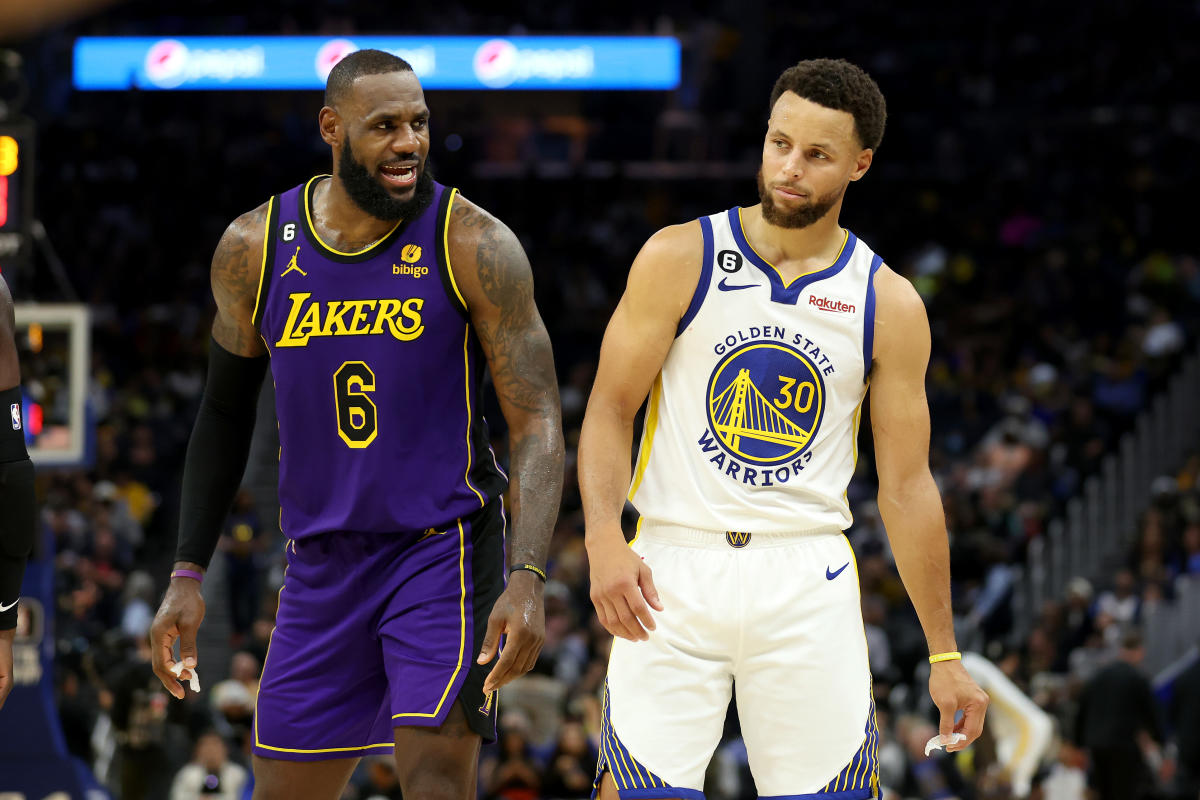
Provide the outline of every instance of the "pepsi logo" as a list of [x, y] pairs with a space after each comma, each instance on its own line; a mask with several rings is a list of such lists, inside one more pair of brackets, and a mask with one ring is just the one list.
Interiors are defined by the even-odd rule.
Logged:
[[479, 81], [488, 87], [497, 88], [507, 86], [515, 80], [518, 57], [518, 50], [512, 42], [504, 39], [492, 39], [485, 42], [477, 49], [473, 59], [474, 72]]
[[150, 82], [159, 87], [172, 88], [180, 85], [184, 82], [189, 55], [187, 46], [176, 40], [166, 39], [153, 44], [147, 53], [144, 64], [145, 73]]
[[315, 66], [317, 74], [322, 81], [326, 81], [334, 66], [349, 54], [358, 50], [358, 46], [348, 39], [334, 39], [324, 43], [319, 49], [315, 61]]

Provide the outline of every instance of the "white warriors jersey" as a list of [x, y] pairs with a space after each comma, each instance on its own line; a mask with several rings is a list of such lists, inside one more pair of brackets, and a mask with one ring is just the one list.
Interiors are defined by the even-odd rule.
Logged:
[[848, 529], [852, 519], [845, 493], [857, 462], [857, 436], [872, 348], [875, 298], [872, 278], [883, 261], [849, 231], [835, 263], [785, 282], [774, 267], [753, 251], [745, 236], [738, 207], [699, 220], [703, 230], [704, 254], [699, 284], [649, 396], [641, 447], [628, 497], [643, 518], [698, 529], [758, 532], [834, 532]]

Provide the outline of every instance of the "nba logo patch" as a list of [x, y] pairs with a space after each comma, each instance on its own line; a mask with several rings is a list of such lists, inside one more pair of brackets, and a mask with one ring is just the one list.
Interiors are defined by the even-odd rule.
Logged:
[[22, 426], [21, 421], [20, 404], [14, 402], [10, 407], [10, 412], [13, 430], [20, 430]]
[[751, 533], [745, 532], [727, 531], [726, 534], [727, 543], [733, 548], [738, 549], [745, 547], [749, 542], [751, 538]]

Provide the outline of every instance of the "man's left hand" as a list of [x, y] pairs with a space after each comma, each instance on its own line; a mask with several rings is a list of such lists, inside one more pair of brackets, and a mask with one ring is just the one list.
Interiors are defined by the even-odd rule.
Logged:
[[[939, 733], [946, 737], [955, 732], [965, 734], [966, 739], [946, 747], [947, 752], [955, 752], [964, 749], [973, 743], [982, 733], [989, 697], [972, 679], [959, 660], [934, 663], [931, 667], [929, 682], [930, 694], [940, 713]], [[963, 713], [961, 719], [955, 724], [955, 717], [960, 709]]]
[[538, 576], [526, 570], [513, 572], [506, 588], [497, 600], [489, 617], [487, 629], [478, 659], [478, 664], [485, 664], [492, 660], [500, 648], [500, 636], [506, 636], [505, 645], [495, 666], [485, 681], [483, 691], [488, 694], [529, 671], [535, 664], [545, 639], [545, 625], [543, 595], [543, 584]]

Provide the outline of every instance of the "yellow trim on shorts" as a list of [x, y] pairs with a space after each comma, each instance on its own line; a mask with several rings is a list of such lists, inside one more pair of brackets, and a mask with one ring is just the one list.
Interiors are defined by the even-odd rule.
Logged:
[[465, 538], [461, 518], [456, 523], [458, 528], [459, 542], [460, 609], [460, 649], [457, 664], [438, 703], [433, 712], [405, 712], [391, 715], [393, 720], [400, 718], [436, 718], [444, 704], [448, 695], [463, 664], [465, 649], [466, 618], [465, 611], [465, 571], [464, 567], [465, 555]]
[[[608, 723], [609, 740], [608, 747], [610, 755], [609, 762], [610, 774], [615, 773], [614, 781], [619, 789], [629, 789], [638, 788], [633, 782], [633, 774], [621, 748], [616, 746], [616, 734], [615, 729], [608, 714], [608, 693], [606, 688], [606, 695], [603, 706], [602, 712]], [[615, 755], [619, 757], [619, 762], [610, 756]], [[624, 776], [621, 775], [622, 765], [624, 769]], [[616, 777], [622, 777], [619, 782]], [[628, 784], [622, 787], [622, 782]]]
[[[872, 772], [871, 779], [871, 785], [873, 789], [876, 783], [879, 765], [878, 745], [879, 727], [875, 704], [873, 698], [873, 676], [870, 672], [869, 645], [866, 635], [864, 622], [863, 627], [864, 645], [867, 655], [869, 682], [870, 714], [874, 719], [875, 741], [872, 746], [875, 750], [875, 768]], [[854, 567], [856, 591], [859, 597], [859, 603], [860, 609], [862, 600], [861, 589], [861, 579], [859, 573], [856, 554], [844, 531], [842, 531], [843, 538], [851, 554], [851, 563]], [[858, 450], [855, 446], [855, 462], [857, 462]], [[861, 410], [862, 402], [860, 399], [859, 410]], [[870, 759], [864, 759], [864, 764]], [[857, 784], [857, 769], [855, 781]]]
[[872, 719], [868, 733], [864, 738], [864, 745], [856, 754], [863, 753], [861, 761], [852, 774], [846, 774], [847, 782], [844, 789], [857, 788], [868, 788], [862, 784], [870, 775], [864, 771], [871, 760], [872, 753], [874, 753], [876, 764], [878, 760], [878, 750], [877, 746], [878, 736], [878, 724], [875, 715], [874, 704], [872, 699], [871, 710]]
[[372, 748], [395, 748], [394, 742], [366, 745], [353, 747], [341, 748], [307, 749], [294, 749], [274, 747], [262, 744], [256, 740], [256, 746], [263, 749], [279, 752], [307, 754], [325, 753], [354, 752], [362, 751]]
[[644, 517], [639, 516], [638, 520], [636, 524], [634, 537], [628, 542], [628, 546], [632, 548], [639, 538], [641, 534]]
[[[306, 754], [345, 752], [352, 752], [375, 748], [387, 747], [394, 748], [394, 742], [349, 747], [309, 749], [282, 748], [264, 744], [260, 741], [258, 731], [258, 699], [260, 695], [256, 693], [254, 707], [254, 743], [257, 748], [278, 752]], [[268, 661], [275, 628], [273, 627], [269, 640], [267, 653], [264, 657], [263, 668], [264, 673]], [[289, 546], [295, 555], [295, 540], [290, 538], [285, 546], [285, 553]], [[283, 589], [286, 587], [282, 585], [277, 595], [277, 615]], [[285, 568], [284, 578], [286, 582], [287, 567]]]
[[632, 502], [635, 495], [640, 487], [649, 462], [654, 439], [657, 427], [659, 406], [662, 390], [662, 372], [660, 371], [652, 387], [645, 420], [643, 436], [635, 475], [627, 497]]
[[[861, 610], [862, 597], [861, 590], [861, 580], [858, 567], [856, 554], [844, 530], [841, 535], [849, 550], [851, 555], [850, 562], [854, 569], [855, 577], [855, 589], [859, 599], [859, 606]], [[864, 647], [867, 654], [868, 666], [868, 673], [870, 676], [869, 661], [869, 642], [866, 637], [864, 621], [863, 626]], [[873, 675], [871, 681], [872, 703], [873, 701]]]

